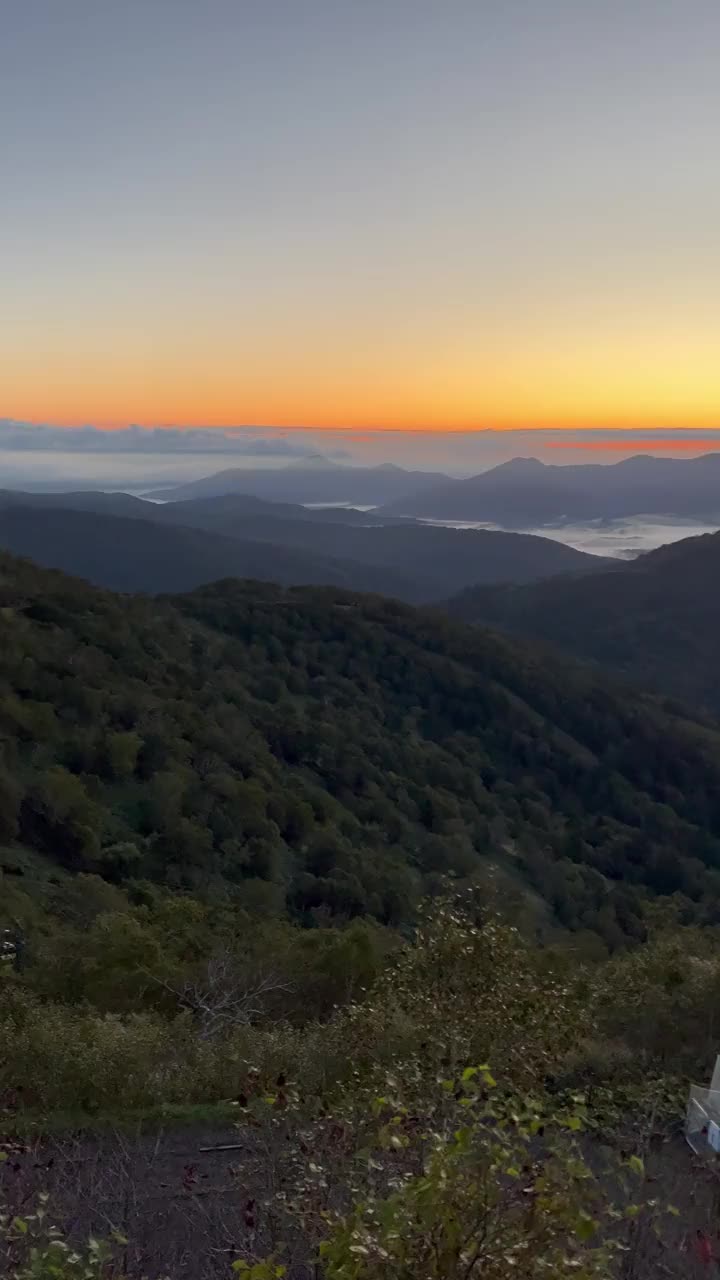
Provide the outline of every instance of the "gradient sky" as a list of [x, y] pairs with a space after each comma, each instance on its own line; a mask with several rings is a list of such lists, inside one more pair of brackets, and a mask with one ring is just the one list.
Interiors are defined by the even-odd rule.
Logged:
[[119, 0], [7, 0], [0, 4], [0, 416], [57, 423], [244, 424], [442, 428], [525, 426], [720, 426], [720, 3], [716, 0]]

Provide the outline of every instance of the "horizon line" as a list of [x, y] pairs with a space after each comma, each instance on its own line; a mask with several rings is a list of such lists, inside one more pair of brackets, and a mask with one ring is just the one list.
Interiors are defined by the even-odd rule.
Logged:
[[[720, 438], [720, 424], [713, 426], [662, 427], [618, 425], [522, 425], [502, 427], [438, 427], [417, 425], [410, 427], [384, 426], [321, 425], [263, 423], [233, 424], [189, 422], [102, 422], [41, 419], [23, 419], [0, 415], [0, 431], [4, 426], [22, 429], [54, 428], [67, 431], [90, 430], [111, 433], [131, 430], [144, 431], [199, 431], [237, 433], [267, 432], [278, 433], [339, 433], [357, 435], [424, 435], [501, 436], [517, 433], [570, 436], [607, 433], [609, 437], [605, 442], [578, 441], [577, 448], [622, 448], [616, 437], [631, 436], [639, 440], [663, 437], [656, 443], [659, 448], [671, 447], [670, 439], [677, 441], [677, 447], [692, 448], [693, 437], [700, 443], [709, 438]], [[546, 447], [574, 447], [563, 442]]]

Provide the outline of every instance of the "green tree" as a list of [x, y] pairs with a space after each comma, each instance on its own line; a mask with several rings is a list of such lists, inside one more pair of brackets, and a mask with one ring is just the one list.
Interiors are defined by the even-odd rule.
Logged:
[[110, 776], [116, 779], [125, 779], [133, 776], [138, 762], [138, 757], [143, 745], [143, 741], [140, 735], [131, 731], [109, 734], [105, 743], [107, 759]]

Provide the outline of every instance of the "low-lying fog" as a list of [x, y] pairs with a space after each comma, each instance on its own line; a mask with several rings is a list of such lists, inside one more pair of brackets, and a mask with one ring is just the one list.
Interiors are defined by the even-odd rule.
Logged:
[[[663, 545], [689, 537], [718, 531], [717, 524], [653, 515], [639, 516], [610, 520], [601, 519], [580, 523], [567, 523], [526, 529], [522, 531], [557, 540], [585, 552], [618, 558], [629, 559]], [[440, 524], [457, 528], [476, 528], [499, 529], [499, 525], [483, 522], [428, 520], [424, 523]]]

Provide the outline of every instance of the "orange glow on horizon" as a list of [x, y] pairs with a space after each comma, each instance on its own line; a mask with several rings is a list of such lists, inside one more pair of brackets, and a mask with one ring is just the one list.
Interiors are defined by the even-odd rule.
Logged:
[[[385, 420], [363, 421], [327, 414], [286, 420], [252, 415], [183, 417], [178, 419], [145, 417], [135, 414], [125, 416], [95, 416], [90, 412], [53, 413], [49, 407], [44, 412], [7, 409], [0, 404], [0, 417], [21, 425], [49, 425], [66, 428], [89, 426], [109, 434], [135, 426], [147, 430], [222, 430], [230, 433], [256, 430], [282, 433], [322, 431], [351, 433], [356, 441], [369, 440], [381, 434], [427, 434], [460, 435], [525, 431], [572, 436], [574, 432], [605, 431], [622, 435], [627, 432], [648, 430], [677, 432], [678, 436], [643, 440], [648, 449], [674, 449], [691, 450], [708, 446], [710, 440], [690, 436], [693, 431], [712, 432], [720, 431], [720, 413], [700, 422], [662, 421], [657, 415], [650, 421], [629, 415], [613, 420], [598, 418], [563, 420], [559, 417], [545, 416], [534, 420], [519, 416], [504, 421], [448, 423], [447, 419], [402, 422]], [[545, 441], [543, 448], [623, 449], [621, 440]]]
[[36, 351], [18, 342], [13, 363], [7, 362], [0, 415], [22, 421], [69, 426], [88, 424], [110, 431], [135, 423], [147, 427], [201, 427], [320, 431], [450, 433], [514, 430], [674, 432], [720, 430], [720, 326], [709, 325], [701, 340], [679, 330], [633, 340], [633, 334], [605, 334], [602, 345], [593, 346], [579, 319], [576, 334], [469, 327], [460, 337], [439, 331], [389, 338], [383, 347], [376, 337], [350, 351], [348, 336], [298, 343], [296, 333], [283, 333], [239, 359], [228, 337], [214, 346], [208, 334], [193, 334], [182, 343], [173, 332], [154, 349], [141, 349], [139, 339], [119, 332], [117, 341], [90, 351], [87, 335]]
[[277, 369], [259, 363], [252, 370], [229, 371], [226, 358], [211, 361], [208, 369], [184, 361], [182, 352], [169, 351], [150, 368], [141, 368], [119, 349], [113, 358], [88, 362], [54, 357], [17, 362], [4, 386], [0, 417], [71, 427], [90, 425], [110, 432], [133, 424], [153, 428], [246, 428], [317, 431], [452, 433], [513, 430], [674, 432], [720, 430], [720, 368], [716, 350], [703, 352], [703, 361], [689, 359], [684, 352], [652, 352], [642, 367], [618, 356], [589, 366], [581, 355], [557, 350], [545, 361], [540, 352], [499, 350], [478, 361], [473, 350], [438, 354], [433, 361], [422, 351], [407, 353], [390, 369], [370, 360], [368, 368], [347, 370], [340, 359], [320, 369], [277, 355]]
[[710, 123], [720, 112], [720, 5], [701, 0], [689, 22], [678, 3], [422, 4], [60, 3], [6, 5], [10, 56], [0, 78], [5, 183], [2, 294], [0, 310], [0, 419], [64, 427], [233, 428], [375, 435], [368, 452], [392, 452], [390, 433], [406, 433], [405, 451], [430, 452], [431, 434], [458, 436], [482, 432], [644, 432], [650, 440], [720, 428], [720, 167], [712, 163]]

